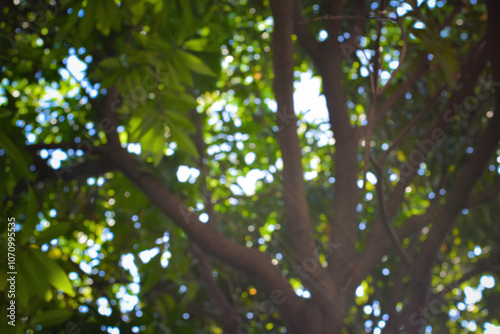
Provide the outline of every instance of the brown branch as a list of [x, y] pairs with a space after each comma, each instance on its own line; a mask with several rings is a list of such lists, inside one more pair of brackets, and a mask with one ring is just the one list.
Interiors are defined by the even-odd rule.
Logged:
[[379, 214], [380, 218], [393, 245], [399, 254], [402, 260], [407, 267], [411, 269], [412, 265], [412, 261], [410, 257], [406, 251], [403, 247], [396, 233], [392, 227], [387, 217], [386, 210], [386, 206], [384, 198], [383, 189], [383, 181], [381, 169], [380, 165], [374, 163], [377, 178], [376, 191], [377, 199], [379, 210]]
[[88, 159], [83, 162], [73, 166], [63, 167], [58, 169], [54, 169], [47, 164], [47, 161], [35, 156], [33, 161], [38, 175], [37, 181], [53, 179], [61, 180], [85, 180], [90, 177], [95, 177], [103, 175], [108, 172], [116, 170], [115, 166], [105, 159]]
[[444, 287], [440, 294], [440, 295], [444, 295], [449, 292], [458, 287], [472, 278], [485, 273], [489, 271], [500, 272], [500, 247], [497, 247], [490, 252], [489, 256], [480, 259], [469, 268], [465, 272], [460, 279], [456, 280]]
[[[491, 156], [495, 153], [500, 139], [500, 95], [500, 87], [496, 87], [494, 116], [489, 120], [488, 125], [469, 161], [458, 175], [456, 184], [450, 192], [446, 202], [443, 207], [440, 219], [435, 221], [434, 225], [423, 245], [414, 273], [416, 279], [412, 282], [409, 310], [410, 314], [427, 305], [427, 297], [430, 286], [430, 278], [436, 254], [439, 250], [444, 239], [457, 217], [461, 208], [466, 205], [468, 197]], [[500, 5], [499, 1], [487, 0], [488, 15], [487, 40], [494, 82], [500, 82], [500, 46], [495, 42], [500, 32], [500, 20], [492, 14], [500, 14]], [[410, 321], [405, 324], [405, 331], [416, 332], [415, 324]]]
[[[37, 181], [52, 179], [65, 180], [84, 180], [88, 178], [102, 175], [116, 168], [106, 160], [99, 155], [102, 154], [102, 148], [98, 146], [94, 146], [89, 142], [85, 141], [80, 143], [71, 142], [66, 143], [33, 144], [25, 146], [27, 151], [31, 153], [37, 176]], [[70, 149], [77, 151], [82, 150], [85, 154], [86, 159], [82, 162], [72, 166], [65, 166], [58, 169], [54, 169], [48, 165], [46, 160], [40, 157], [39, 152], [44, 149], [49, 150], [60, 149], [66, 151]]]
[[94, 147], [89, 141], [85, 141], [80, 143], [73, 142], [55, 143], [43, 144], [45, 143], [26, 145], [26, 149], [30, 152], [35, 153], [44, 149], [48, 150], [55, 149], [60, 149], [66, 151], [70, 149], [77, 150], [81, 150], [86, 153], [90, 152], [89, 153], [98, 151], [99, 149], [98, 147]]
[[236, 307], [229, 302], [223, 292], [215, 281], [212, 275], [213, 268], [211, 266], [209, 257], [196, 245], [192, 244], [190, 248], [193, 254], [197, 257], [200, 262], [200, 270], [203, 284], [208, 295], [213, 305], [220, 309], [221, 313], [220, 313], [223, 326], [228, 333], [236, 333], [240, 324], [238, 318], [238, 311]]
[[297, 36], [298, 43], [301, 47], [311, 58], [315, 64], [318, 64], [321, 58], [320, 49], [320, 43], [316, 39], [309, 29], [306, 24], [302, 24], [303, 18], [301, 14], [301, 10], [296, 0], [293, 0], [293, 14], [294, 32]]
[[[341, 81], [343, 76], [341, 67], [342, 53], [336, 42], [332, 38], [332, 43], [319, 43], [319, 52], [316, 48], [304, 47], [306, 34], [297, 34], [299, 42], [309, 54], [318, 68], [323, 80], [323, 92], [326, 98], [329, 115], [329, 123], [336, 139], [334, 160], [335, 164], [333, 173], [337, 181], [334, 186], [336, 197], [333, 205], [334, 217], [331, 225], [330, 240], [331, 244], [343, 244], [340, 248], [336, 249], [329, 262], [329, 272], [332, 277], [340, 277], [349, 266], [356, 253], [355, 246], [357, 230], [356, 226], [357, 216], [356, 210], [357, 196], [357, 169], [352, 167], [357, 165], [357, 153], [359, 136], [350, 124], [350, 120], [346, 105], [345, 95]], [[300, 23], [300, 17], [295, 16], [295, 21]]]
[[[390, 146], [380, 159], [379, 164], [383, 165], [388, 156], [401, 141], [418, 122], [428, 113], [430, 109], [437, 101], [441, 95], [442, 92], [448, 87], [448, 83], [444, 83], [438, 90], [419, 113], [412, 120], [403, 130], [393, 141]], [[478, 54], [484, 47], [485, 38], [484, 38], [478, 43], [477, 43], [470, 55], [468, 55], [461, 65], [461, 72], [467, 73], [468, 70], [471, 70], [466, 66], [470, 66], [471, 60], [476, 59], [473, 57], [478, 56]], [[448, 106], [451, 106], [451, 103], [448, 103]]]
[[294, 112], [293, 97], [293, 44], [291, 39], [293, 24], [292, 19], [293, 9], [284, 2], [274, 1], [272, 7], [275, 24], [273, 36], [273, 64], [275, 75], [273, 86], [278, 107], [277, 114], [278, 133], [277, 135], [283, 161], [283, 183], [285, 194], [285, 212], [290, 229], [293, 245], [300, 259], [311, 256], [314, 252], [314, 241], [305, 190], [303, 175], [302, 157], [297, 130], [297, 119]]
[[[337, 294], [332, 295], [322, 287], [328, 287], [329, 279], [319, 262], [318, 256], [315, 252], [315, 246], [305, 189], [303, 174], [302, 157], [299, 139], [297, 132], [297, 119], [294, 112], [293, 97], [293, 45], [292, 41], [294, 8], [285, 0], [276, 0], [271, 2], [271, 7], [274, 19], [273, 46], [273, 66], [275, 75], [273, 86], [276, 100], [278, 105], [277, 116], [278, 131], [277, 135], [284, 165], [282, 175], [284, 191], [284, 202], [285, 214], [292, 241], [293, 248], [301, 263], [310, 260], [316, 264], [315, 276], [304, 277], [303, 283], [311, 292], [312, 298], [330, 307], [339, 308], [340, 301], [336, 301], [333, 297]], [[335, 314], [341, 314], [339, 309]]]
[[328, 35], [328, 40], [330, 43], [337, 44], [337, 37], [339, 34], [341, 28], [342, 20], [331, 19], [337, 17], [342, 18], [346, 18], [342, 16], [343, 10], [343, 0], [331, 0], [330, 16], [327, 18], [330, 19], [329, 25], [327, 29]]
[[431, 108], [437, 101], [441, 94], [448, 85], [444, 84], [438, 90], [422, 109], [412, 120], [401, 132], [393, 141], [389, 147], [384, 153], [378, 163], [381, 165], [383, 165], [388, 156], [416, 124], [429, 112]]
[[[278, 306], [283, 316], [290, 321], [293, 328], [301, 328], [302, 324], [293, 321], [298, 318], [306, 311], [302, 302], [295, 294], [288, 283], [282, 280], [282, 274], [278, 267], [273, 266], [267, 255], [253, 248], [248, 248], [233, 241], [207, 225], [200, 222], [197, 215], [191, 211], [157, 179], [153, 176], [144, 172], [140, 165], [130, 153], [120, 147], [109, 146], [106, 151], [109, 158], [143, 193], [156, 207], [168, 217], [188, 235], [190, 239], [210, 254], [231, 266], [259, 280], [267, 293], [273, 295], [276, 291], [287, 301]], [[306, 317], [314, 317], [314, 315], [307, 313]]]
[[307, 311], [303, 302], [294, 292], [289, 283], [283, 280], [281, 270], [272, 264], [267, 255], [253, 248], [248, 248], [233, 241], [199, 220], [197, 215], [193, 212], [154, 176], [146, 172], [132, 154], [121, 147], [116, 131], [116, 119], [114, 115], [112, 106], [116, 99], [112, 98], [107, 98], [101, 100], [96, 106], [100, 115], [106, 123], [101, 122], [104, 126], [108, 126], [106, 133], [108, 137], [108, 144], [103, 147], [103, 155], [118, 169], [163, 213], [168, 217], [187, 234], [190, 239], [208, 253], [234, 268], [239, 270], [257, 279], [263, 285], [263, 290], [273, 298], [278, 294], [280, 300], [287, 300], [277, 306], [284, 318], [288, 320], [293, 328], [304, 330], [304, 324], [298, 321], [304, 313], [309, 322], [317, 321], [317, 315]]
[[363, 15], [364, 12], [365, 14], [365, 10], [366, 0], [356, 0], [353, 18], [353, 25], [349, 32], [349, 38], [345, 39], [340, 46], [340, 49], [344, 52], [344, 56], [347, 57], [356, 49], [360, 48], [359, 47], [357, 39], [364, 33], [361, 29], [363, 22], [370, 18], [368, 14]]
[[401, 33], [403, 40], [403, 44], [400, 59], [397, 68], [392, 71], [391, 76], [386, 83], [382, 88], [378, 90], [378, 95], [382, 95], [396, 76], [400, 69], [405, 59], [407, 47], [407, 39], [403, 24], [403, 23], [399, 17], [396, 20], [396, 21], [400, 28]]
[[394, 105], [398, 101], [404, 96], [409, 89], [414, 86], [417, 81], [418, 81], [428, 68], [429, 64], [426, 53], [424, 53], [419, 64], [415, 70], [403, 84], [399, 85], [399, 88], [389, 96], [390, 97], [384, 101], [376, 111], [375, 120], [375, 124], [382, 120], [385, 115]]
[[121, 146], [117, 130], [118, 124], [117, 114], [116, 116], [115, 110], [120, 101], [119, 98], [119, 93], [117, 88], [114, 86], [109, 88], [107, 94], [101, 99], [95, 101], [94, 100], [92, 104], [98, 115], [100, 120], [99, 126], [106, 134], [106, 138], [110, 146], [121, 147]]
[[472, 195], [468, 202], [466, 206], [468, 208], [482, 204], [496, 197], [500, 192], [500, 182], [498, 182], [493, 185], [479, 192]]
[[416, 174], [418, 167], [427, 157], [437, 143], [442, 139], [444, 134], [454, 117], [461, 109], [465, 100], [473, 90], [486, 63], [486, 53], [483, 48], [477, 55], [475, 61], [471, 61], [470, 67], [467, 76], [463, 76], [460, 81], [461, 88], [454, 92], [445, 106], [444, 111], [436, 122], [432, 130], [428, 131], [426, 138], [422, 140], [419, 147], [409, 155], [408, 162], [403, 165], [400, 169], [400, 179], [395, 189], [388, 199], [387, 206], [388, 217], [392, 217], [397, 212], [404, 197], [404, 193], [406, 188], [411, 182]]
[[[500, 107], [500, 89], [497, 89], [495, 99], [496, 106], [494, 115], [489, 121], [486, 129], [484, 133], [481, 137], [474, 152], [471, 156], [469, 161], [460, 173], [457, 178], [456, 184], [450, 192], [447, 201], [443, 208], [445, 215], [443, 220], [437, 221], [431, 232], [425, 242], [421, 256], [419, 258], [422, 265], [427, 266], [433, 255], [440, 247], [443, 239], [461, 209], [466, 206], [468, 198], [487, 163], [495, 151], [500, 140]], [[489, 21], [489, 32], [488, 41], [490, 54], [493, 70], [493, 80], [500, 79], [500, 66], [495, 70], [494, 66], [498, 57], [500, 57], [500, 48], [492, 46], [494, 38], [500, 34], [500, 23], [495, 26]]]
[[[366, 189], [366, 176], [369, 168], [370, 156], [370, 149], [371, 138], [375, 121], [378, 100], [379, 98], [379, 70], [381, 70], [383, 63], [383, 58], [380, 62], [381, 55], [380, 48], [380, 40], [382, 33], [383, 24], [379, 20], [377, 27], [377, 31], [374, 48], [375, 54], [373, 62], [373, 71], [370, 71], [370, 64], [368, 64], [368, 69], [371, 73], [370, 77], [372, 90], [372, 94], [370, 106], [370, 111], [368, 115], [364, 153], [364, 162], [362, 176], [363, 183], [362, 192], [364, 193]], [[385, 6], [385, 0], [380, 0], [380, 10], [384, 12]]]
[[[408, 90], [412, 87], [429, 68], [429, 62], [427, 58], [427, 54], [425, 51], [422, 56], [421, 61], [419, 65], [409, 79], [384, 102], [377, 112], [375, 123], [379, 122], [384, 116], [394, 105], [401, 97], [405, 95]], [[485, 39], [483, 38], [475, 45], [473, 49], [470, 53], [463, 61], [461, 65], [461, 69], [460, 73], [468, 73], [471, 60], [474, 60], [477, 55], [477, 53], [484, 49], [484, 43]], [[454, 11], [450, 16], [450, 18], [454, 18], [456, 7]], [[445, 83], [443, 90], [447, 88], [449, 84]], [[401, 62], [398, 64], [401, 65]]]

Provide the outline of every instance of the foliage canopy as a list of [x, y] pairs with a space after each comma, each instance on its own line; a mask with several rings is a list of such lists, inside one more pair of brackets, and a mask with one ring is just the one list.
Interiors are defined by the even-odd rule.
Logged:
[[[500, 87], [500, 3], [493, 1], [339, 1], [233, 0], [225, 1], [177, 0], [25, 1], [1, 2], [0, 129], [0, 193], [2, 219], [16, 218], [16, 327], [9, 326], [2, 306], [2, 333], [120, 333], [393, 333], [402, 328], [407, 332], [460, 333], [493, 331], [499, 320], [500, 216], [497, 194], [500, 190]], [[1, 257], [0, 285], [2, 305], [9, 305], [6, 256]], [[2, 224], [0, 247], [8, 250], [8, 224]]]

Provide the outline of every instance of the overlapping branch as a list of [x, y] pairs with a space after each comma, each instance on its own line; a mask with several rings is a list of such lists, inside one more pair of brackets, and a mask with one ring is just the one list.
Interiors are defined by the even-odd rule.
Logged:
[[379, 211], [379, 216], [393, 245], [399, 254], [402, 260], [409, 269], [412, 265], [412, 260], [406, 251], [403, 247], [387, 216], [386, 210], [386, 206], [384, 198], [383, 181], [381, 168], [378, 164], [374, 162], [376, 174], [378, 181], [376, 185], [376, 192]]
[[114, 99], [104, 98], [94, 106], [98, 111], [108, 139], [108, 143], [102, 147], [103, 155], [119, 170], [163, 213], [168, 217], [187, 234], [192, 241], [209, 254], [238, 270], [258, 279], [264, 290], [273, 298], [281, 301], [276, 305], [286, 319], [290, 320], [292, 327], [301, 329], [304, 325], [298, 321], [293, 321], [304, 315], [312, 322], [315, 315], [307, 311], [299, 297], [294, 293], [289, 283], [282, 279], [282, 274], [280, 269], [272, 264], [267, 255], [255, 249], [248, 248], [235, 242], [212, 228], [207, 224], [203, 224], [195, 213], [190, 211], [188, 207], [154, 176], [145, 172], [140, 163], [125, 149], [121, 147], [116, 131], [116, 119], [112, 109]]
[[[441, 211], [440, 219], [435, 220], [427, 238], [422, 246], [422, 250], [416, 263], [415, 277], [411, 289], [409, 311], [410, 315], [426, 305], [430, 286], [429, 282], [436, 254], [439, 250], [444, 239], [457, 217], [461, 208], [465, 206], [472, 190], [491, 157], [495, 152], [500, 141], [500, 96], [500, 87], [497, 87], [495, 95], [495, 112], [478, 143], [477, 148], [471, 156], [469, 161], [458, 175], [456, 184], [451, 191]], [[500, 46], [496, 43], [496, 39], [500, 33], [500, 23], [497, 16], [500, 11], [500, 2], [489, 0], [487, 4], [488, 10], [488, 25], [487, 38], [494, 82], [500, 82]], [[412, 321], [407, 321], [404, 328], [411, 333], [415, 333], [419, 330]]]
[[314, 299], [340, 309], [335, 314], [341, 314], [339, 303], [333, 297], [337, 294], [330, 286], [330, 280], [321, 266], [316, 252], [304, 183], [301, 148], [297, 131], [297, 119], [294, 112], [293, 97], [293, 45], [292, 41], [294, 10], [289, 1], [276, 0], [271, 2], [271, 6], [275, 23], [273, 35], [273, 64], [275, 77], [273, 87], [278, 107], [277, 113], [278, 141], [283, 161], [283, 177], [285, 215], [290, 233], [295, 254], [300, 261], [299, 265], [312, 260], [316, 268], [313, 276], [305, 277], [302, 282], [311, 292]]
[[277, 114], [278, 134], [277, 132], [279, 146], [282, 154], [283, 164], [283, 183], [285, 195], [285, 212], [295, 250], [301, 260], [314, 254], [314, 239], [312, 233], [312, 228], [305, 191], [305, 187], [303, 175], [302, 156], [297, 130], [297, 118], [294, 113], [293, 96], [293, 45], [291, 37], [293, 32], [293, 9], [287, 1], [272, 1], [272, 8], [275, 24], [273, 35], [273, 64], [275, 76], [273, 86], [278, 107]]

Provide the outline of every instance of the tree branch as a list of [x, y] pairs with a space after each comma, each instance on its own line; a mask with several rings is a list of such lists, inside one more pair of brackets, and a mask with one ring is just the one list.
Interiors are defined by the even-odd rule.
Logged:
[[[102, 175], [116, 168], [105, 159], [99, 156], [102, 152], [101, 147], [95, 147], [89, 142], [84, 141], [80, 143], [68, 143], [36, 144], [26, 145], [26, 150], [31, 153], [36, 171], [38, 175], [38, 180], [56, 179], [61, 180], [84, 180], [88, 178]], [[70, 149], [77, 151], [78, 150], [82, 150], [88, 158], [84, 161], [76, 165], [64, 167], [58, 169], [54, 169], [48, 165], [46, 160], [41, 158], [38, 152], [44, 149], [49, 150], [60, 149], [66, 151]], [[91, 155], [93, 152], [94, 156]]]
[[399, 17], [398, 17], [396, 21], [400, 29], [403, 41], [403, 44], [397, 68], [393, 70], [390, 77], [384, 86], [379, 89], [378, 91], [378, 95], [382, 95], [386, 90], [394, 79], [401, 68], [403, 63], [405, 59], [407, 47], [407, 39], [403, 24], [403, 23]]
[[[456, 114], [462, 110], [464, 101], [469, 95], [474, 88], [479, 77], [485, 65], [487, 56], [483, 47], [477, 54], [477, 59], [471, 62], [469, 71], [467, 71], [468, 75], [462, 77], [460, 81], [462, 87], [453, 93], [446, 105], [444, 111], [436, 122], [432, 130], [429, 131], [425, 139], [421, 141], [420, 145], [413, 153], [409, 155], [408, 162], [403, 165], [400, 169], [400, 179], [394, 190], [390, 195], [387, 202], [387, 216], [391, 219], [395, 214], [399, 208], [404, 198], [404, 193], [406, 188], [410, 184], [417, 172], [419, 164], [424, 161], [437, 143], [443, 137], [445, 130], [450, 124]], [[377, 220], [375, 221], [373, 230], [367, 242], [367, 247], [368, 253], [372, 251], [372, 247], [376, 248], [380, 247], [379, 241], [372, 238], [378, 228], [382, 228]]]
[[85, 180], [90, 177], [94, 177], [103, 175], [108, 172], [115, 170], [117, 168], [104, 159], [88, 159], [81, 163], [74, 166], [66, 167], [55, 169], [47, 165], [47, 161], [42, 159], [39, 157], [34, 157], [34, 163], [38, 176], [39, 181], [48, 179], [69, 180]]
[[490, 252], [489, 256], [480, 259], [465, 272], [460, 279], [456, 280], [444, 287], [444, 288], [440, 293], [440, 295], [444, 295], [449, 292], [458, 287], [465, 282], [472, 278], [485, 273], [489, 271], [500, 272], [500, 247], [497, 247]]
[[441, 94], [448, 85], [444, 84], [438, 90], [422, 109], [401, 132], [393, 141], [387, 150], [386, 150], [378, 163], [382, 166], [384, 164], [386, 159], [388, 156], [409, 132], [428, 112], [431, 108], [437, 101]]
[[466, 206], [468, 208], [482, 204], [497, 196], [500, 192], [500, 182], [498, 182], [493, 185], [477, 193], [472, 195], [468, 202]]
[[[337, 37], [339, 34], [342, 22], [342, 20], [338, 19], [340, 20], [330, 20], [329, 23], [327, 30], [328, 34], [328, 40], [326, 40], [330, 43], [336, 44], [337, 42]], [[341, 17], [343, 12], [343, 1], [341, 0], [331, 0], [331, 4], [330, 17]]]
[[[302, 300], [296, 295], [288, 282], [282, 279], [282, 274], [280, 269], [272, 264], [267, 255], [255, 249], [246, 247], [237, 243], [200, 221], [197, 215], [193, 212], [156, 178], [152, 175], [145, 172], [140, 163], [134, 156], [121, 146], [116, 130], [116, 118], [113, 113], [113, 105], [118, 101], [116, 97], [107, 97], [97, 102], [95, 106], [102, 118], [101, 124], [107, 135], [108, 143], [102, 147], [103, 154], [113, 166], [119, 170], [163, 213], [168, 217], [187, 234], [190, 239], [208, 253], [234, 268], [256, 278], [262, 285], [264, 291], [274, 300], [278, 300], [277, 306], [284, 318], [288, 320], [293, 328], [305, 331], [304, 324], [317, 321], [317, 315], [307, 310]], [[305, 323], [298, 320], [304, 316], [308, 319]]]
[[[457, 217], [461, 208], [465, 206], [469, 196], [482, 171], [486, 166], [490, 158], [496, 151], [500, 138], [500, 94], [500, 87], [496, 87], [495, 102], [495, 112], [488, 125], [469, 161], [458, 175], [456, 184], [450, 192], [446, 202], [443, 207], [440, 219], [436, 220], [433, 227], [423, 245], [414, 273], [417, 277], [412, 284], [409, 309], [410, 314], [427, 305], [427, 297], [430, 284], [430, 278], [435, 259], [435, 255], [439, 250], [444, 239]], [[495, 42], [500, 32], [500, 20], [492, 14], [500, 14], [500, 3], [497, 1], [487, 0], [488, 15], [488, 21], [487, 36], [489, 56], [491, 63], [494, 82], [500, 82], [500, 46]], [[416, 332], [415, 324], [410, 321], [405, 324], [405, 331]]]
[[292, 327], [300, 329], [304, 324], [299, 323], [298, 319], [306, 312], [306, 316], [310, 321], [314, 321], [314, 315], [306, 311], [303, 303], [292, 290], [288, 282], [282, 280], [282, 274], [278, 267], [273, 266], [267, 255], [255, 249], [246, 247], [235, 242], [201, 222], [196, 214], [192, 212], [158, 180], [154, 176], [144, 173], [140, 165], [129, 152], [120, 147], [107, 146], [106, 153], [110, 160], [120, 170], [143, 192], [156, 207], [168, 217], [188, 235], [190, 239], [210, 254], [231, 266], [249, 275], [258, 279], [263, 286], [265, 291], [271, 296], [279, 294], [281, 300], [287, 300], [278, 306], [283, 316], [291, 322]]
[[[438, 220], [435, 224], [424, 244], [423, 250], [419, 258], [420, 265], [427, 268], [441, 245], [442, 241], [450, 228], [461, 209], [466, 206], [467, 200], [481, 174], [482, 171], [486, 166], [490, 158], [494, 153], [500, 140], [500, 112], [499, 108], [500, 98], [500, 94], [497, 92], [495, 113], [489, 122], [486, 130], [480, 139], [478, 144], [469, 161], [460, 173], [457, 178], [456, 184], [451, 191], [443, 208], [443, 220]], [[494, 55], [500, 57], [500, 52]], [[500, 34], [500, 26], [497, 33]], [[492, 43], [490, 38], [489, 43]]]
[[77, 150], [81, 150], [86, 153], [98, 153], [99, 149], [98, 147], [95, 147], [88, 141], [78, 143], [74, 142], [54, 143], [45, 144], [43, 143], [26, 145], [26, 149], [30, 152], [35, 153], [44, 149], [48, 150], [52, 150], [59, 149], [66, 151], [70, 149]]
[[315, 37], [308, 28], [305, 22], [303, 22], [303, 18], [301, 14], [301, 10], [298, 5], [297, 0], [293, 0], [293, 22], [294, 32], [297, 36], [298, 43], [302, 48], [311, 58], [315, 64], [319, 63], [321, 57], [320, 52], [320, 44]]
[[[357, 169], [352, 167], [357, 165], [357, 153], [359, 137], [351, 125], [346, 105], [345, 96], [341, 82], [342, 78], [341, 62], [342, 58], [340, 49], [334, 40], [330, 43], [314, 44], [320, 47], [306, 45], [308, 39], [315, 40], [311, 34], [304, 32], [297, 33], [300, 44], [310, 56], [318, 68], [323, 80], [323, 93], [327, 101], [330, 125], [336, 140], [333, 172], [336, 179], [334, 190], [337, 195], [333, 205], [334, 216], [330, 236], [331, 244], [343, 244], [340, 248], [336, 249], [329, 262], [336, 265], [330, 265], [328, 271], [333, 278], [342, 276], [343, 272], [349, 268], [351, 260], [356, 254], [355, 247], [357, 228], [357, 215], [356, 211], [357, 195]], [[301, 14], [296, 8], [295, 13], [295, 24], [301, 26], [305, 29], [305, 25], [300, 23], [303, 19], [297, 14]], [[296, 32], [300, 31], [296, 27]]]
[[220, 313], [223, 326], [228, 333], [237, 333], [240, 323], [238, 319], [238, 309], [229, 302], [223, 292], [214, 280], [212, 273], [213, 270], [208, 256], [196, 245], [192, 244], [191, 250], [200, 262], [200, 270], [202, 279], [205, 289], [211, 300], [214, 306], [220, 309], [221, 313]]
[[375, 167], [376, 174], [378, 181], [376, 185], [376, 191], [377, 199], [379, 210], [379, 216], [386, 230], [388, 235], [401, 258], [401, 259], [410, 270], [412, 266], [412, 261], [410, 257], [406, 251], [403, 247], [396, 233], [392, 227], [390, 222], [387, 217], [383, 190], [381, 166], [374, 162], [373, 164]]
[[273, 86], [278, 107], [277, 113], [278, 139], [283, 161], [283, 184], [285, 192], [285, 212], [289, 225], [294, 247], [301, 260], [312, 255], [314, 251], [314, 241], [305, 190], [303, 175], [302, 157], [297, 130], [297, 119], [294, 112], [293, 97], [293, 46], [291, 38], [292, 32], [292, 21], [293, 9], [284, 1], [272, 1], [272, 7], [275, 24], [273, 35], [273, 64], [275, 75]]
[[425, 73], [428, 68], [429, 64], [426, 53], [424, 53], [419, 64], [415, 70], [403, 84], [399, 85], [399, 88], [389, 96], [389, 98], [384, 101], [377, 110], [376, 113], [374, 122], [377, 123], [382, 120], [385, 115], [394, 105], [398, 101], [404, 96], [407, 92], [421, 77]]
[[[297, 130], [297, 119], [294, 112], [293, 97], [293, 45], [291, 37], [293, 32], [293, 22], [294, 10], [287, 0], [276, 0], [271, 2], [271, 7], [274, 19], [273, 46], [273, 64], [275, 76], [273, 86], [278, 107], [277, 114], [278, 131], [277, 135], [283, 161], [283, 172], [282, 176], [285, 196], [284, 201], [285, 212], [294, 250], [301, 264], [306, 261], [314, 261], [316, 269], [315, 275], [304, 278], [304, 285], [310, 290], [314, 299], [328, 305], [335, 301], [324, 287], [328, 287], [328, 278], [325, 271], [321, 266], [316, 252], [305, 189], [303, 174], [302, 157]], [[320, 282], [315, 282], [318, 277]]]

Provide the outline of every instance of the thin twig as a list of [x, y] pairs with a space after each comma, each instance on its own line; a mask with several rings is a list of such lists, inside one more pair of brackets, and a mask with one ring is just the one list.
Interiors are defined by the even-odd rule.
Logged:
[[[363, 176], [363, 180], [362, 191], [364, 192], [366, 188], [366, 176], [369, 168], [370, 146], [372, 132], [375, 118], [374, 119], [376, 108], [376, 106], [379, 94], [378, 92], [379, 78], [379, 72], [380, 66], [379, 62], [380, 58], [380, 40], [383, 26], [382, 22], [378, 22], [377, 33], [377, 37], [375, 41], [375, 54], [373, 64], [373, 73], [370, 77], [372, 90], [372, 96], [369, 115], [368, 116], [366, 137], [365, 140], [365, 152], [364, 157]], [[385, 1], [381, 1], [380, 5], [383, 12], [385, 5]], [[368, 70], [370, 70], [369, 66], [368, 64]]]
[[376, 174], [378, 180], [375, 186], [376, 188], [377, 199], [380, 212], [380, 217], [383, 224], [391, 240], [399, 254], [402, 260], [407, 267], [411, 269], [412, 265], [412, 261], [410, 257], [403, 247], [396, 233], [390, 224], [387, 218], [385, 203], [383, 192], [382, 178], [381, 167], [376, 162], [372, 160], [372, 164], [373, 164], [375, 168]]
[[370, 19], [380, 21], [389, 21], [393, 22], [397, 20], [387, 17], [378, 17], [367, 15], [345, 15], [337, 16], [325, 15], [320, 17], [319, 17], [308, 20], [305, 20], [298, 23], [300, 24], [304, 24], [310, 22], [326, 20], [333, 20], [352, 19]]
[[427, 103], [422, 109], [403, 130], [394, 140], [389, 147], [384, 153], [382, 157], [379, 161], [379, 164], [382, 165], [384, 164], [388, 156], [408, 133], [412, 129], [428, 112], [437, 100], [441, 94], [446, 88], [448, 84], [443, 84], [434, 95]]

